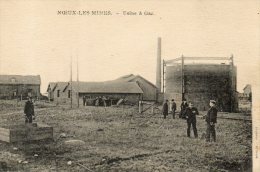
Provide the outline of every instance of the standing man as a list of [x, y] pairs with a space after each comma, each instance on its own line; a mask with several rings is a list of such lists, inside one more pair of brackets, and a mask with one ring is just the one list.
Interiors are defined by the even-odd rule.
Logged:
[[163, 112], [164, 119], [166, 119], [166, 117], [168, 114], [168, 100], [166, 99], [163, 105], [162, 114]]
[[186, 99], [183, 99], [183, 101], [181, 105], [181, 110], [179, 116], [179, 118], [181, 118], [185, 119], [185, 114], [184, 114], [187, 107], [188, 107], [188, 102], [187, 104]]
[[174, 100], [175, 99], [172, 99], [171, 106], [172, 113], [173, 117], [174, 120], [175, 118], [176, 104]]
[[25, 116], [25, 123], [32, 123], [33, 116], [35, 115], [34, 112], [34, 106], [32, 100], [32, 98], [30, 97], [28, 97], [28, 100], [25, 104], [24, 110]]
[[187, 136], [190, 137], [190, 132], [191, 124], [193, 129], [193, 130], [195, 138], [198, 138], [197, 130], [196, 125], [196, 115], [200, 114], [199, 113], [197, 109], [198, 108], [193, 107], [193, 105], [190, 101], [187, 109], [186, 107], [185, 113], [184, 111], [185, 115], [185, 116], [187, 120]]
[[208, 111], [206, 116], [206, 120], [205, 120], [207, 124], [206, 136], [206, 140], [207, 142], [211, 141], [210, 138], [211, 136], [214, 142], [216, 142], [216, 138], [215, 123], [217, 123], [217, 113], [218, 111], [216, 107], [216, 101], [214, 100], [210, 100], [210, 104], [209, 102], [210, 107], [209, 111]]

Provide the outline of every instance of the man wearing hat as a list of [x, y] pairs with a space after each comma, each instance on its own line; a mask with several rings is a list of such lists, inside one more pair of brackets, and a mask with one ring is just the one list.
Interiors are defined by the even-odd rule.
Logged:
[[196, 109], [190, 101], [189, 104], [185, 111], [185, 116], [187, 120], [187, 136], [190, 137], [190, 134], [191, 124], [193, 129], [194, 135], [195, 136], [193, 137], [198, 138], [197, 130], [196, 125], [196, 115], [199, 115], [199, 113], [197, 109], [197, 107]]
[[176, 104], [174, 100], [173, 98], [171, 102], [171, 107], [173, 118], [174, 120], [175, 118]]
[[24, 110], [25, 116], [25, 123], [32, 123], [32, 121], [34, 114], [34, 106], [32, 100], [32, 98], [30, 97], [28, 97], [28, 100], [25, 104]]
[[168, 100], [166, 99], [163, 105], [162, 111], [164, 119], [166, 119], [166, 117], [168, 114]]
[[217, 123], [217, 113], [218, 111], [216, 107], [216, 101], [214, 100], [210, 100], [209, 106], [210, 104], [210, 109], [208, 111], [206, 116], [206, 120], [205, 120], [207, 124], [206, 137], [206, 141], [208, 142], [212, 140], [210, 139], [212, 136], [213, 141], [216, 142], [216, 138], [215, 123]]

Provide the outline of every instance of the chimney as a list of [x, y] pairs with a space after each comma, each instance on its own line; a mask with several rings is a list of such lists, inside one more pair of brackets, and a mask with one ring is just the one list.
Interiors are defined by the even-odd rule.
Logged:
[[158, 90], [158, 93], [162, 92], [161, 91], [161, 39], [159, 36], [158, 40], [157, 55], [157, 62], [156, 77], [156, 86]]

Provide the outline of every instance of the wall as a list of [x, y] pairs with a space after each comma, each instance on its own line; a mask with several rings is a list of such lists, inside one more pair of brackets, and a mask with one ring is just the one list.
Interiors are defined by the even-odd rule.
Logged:
[[54, 92], [52, 91], [48, 91], [48, 97], [50, 101], [53, 101], [54, 97]]
[[[67, 89], [64, 93], [63, 90], [63, 89], [56, 88], [53, 93], [53, 101], [57, 103], [64, 104], [62, 103], [67, 103], [71, 101], [71, 98], [68, 97], [68, 91]], [[76, 93], [73, 92], [72, 95], [72, 99], [73, 101], [76, 100]], [[58, 90], [60, 90], [59, 98], [58, 96]]]
[[177, 65], [177, 64], [174, 66], [168, 66], [166, 67], [165, 82], [165, 94], [164, 99], [168, 99], [169, 100], [174, 99], [177, 106], [177, 110], [180, 110], [180, 106], [182, 101], [182, 96], [181, 73], [181, 65]]
[[[127, 99], [128, 102], [135, 104], [139, 103], [138, 102], [141, 98], [141, 94], [122, 94], [104, 93], [79, 93], [79, 104], [82, 105], [83, 105], [83, 96], [85, 96], [89, 98], [93, 99], [100, 96], [103, 97], [103, 96], [112, 98], [113, 99], [119, 99], [123, 98]], [[54, 102], [61, 104], [62, 104], [70, 103], [72, 99], [68, 98], [68, 90], [67, 90], [64, 92], [60, 91], [60, 95], [61, 96], [57, 97], [57, 92], [56, 88], [53, 94], [54, 98]], [[72, 98], [73, 104], [77, 104], [77, 96], [75, 92], [72, 92]]]
[[[218, 107], [220, 111], [233, 111], [237, 108], [236, 87], [236, 68], [232, 69], [231, 70], [230, 65], [201, 65], [191, 64], [184, 66], [184, 96], [188, 101], [192, 101], [196, 107], [200, 110], [207, 110], [209, 107], [209, 100], [213, 99], [217, 101]], [[165, 97], [169, 99], [173, 98], [176, 99], [176, 103], [180, 105], [181, 99], [182, 88], [181, 83], [181, 65], [175, 66], [166, 66], [166, 78], [165, 85], [166, 83]], [[233, 77], [230, 76], [233, 75]]]
[[143, 100], [150, 101], [155, 101], [156, 99], [156, 87], [155, 87], [143, 79], [139, 77], [135, 77], [137, 78], [133, 81], [137, 82], [137, 83], [142, 90], [143, 92]]
[[[21, 97], [21, 94], [23, 98], [26, 98], [28, 96], [28, 92], [31, 92], [31, 96], [34, 97], [40, 97], [40, 85], [33, 85], [25, 84], [27, 85], [21, 84], [0, 84], [0, 98], [3, 99], [11, 99], [19, 97], [17, 96]], [[16, 96], [14, 96], [14, 92], [16, 92]], [[32, 91], [29, 91], [30, 90]]]

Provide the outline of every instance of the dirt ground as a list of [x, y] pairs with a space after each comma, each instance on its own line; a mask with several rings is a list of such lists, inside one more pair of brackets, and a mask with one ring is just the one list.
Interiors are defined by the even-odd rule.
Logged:
[[[37, 142], [29, 143], [17, 143], [11, 144], [0, 142], [0, 171], [91, 171], [134, 171], [147, 172], [154, 171], [158, 172], [175, 171], [183, 171], [187, 172], [192, 171], [251, 171], [252, 141], [251, 122], [234, 120], [219, 119], [216, 126], [217, 136], [217, 143], [206, 143], [204, 137], [206, 128], [204, 119], [197, 118], [197, 125], [199, 138], [195, 139], [192, 132], [191, 138], [186, 138], [186, 121], [178, 118], [172, 119], [170, 115], [166, 120], [162, 119], [160, 114], [151, 114], [147, 111], [143, 115], [138, 114], [138, 108], [133, 106], [111, 107], [83, 107], [71, 109], [65, 106], [54, 106], [45, 104], [36, 106], [36, 122], [51, 125], [54, 129], [54, 141]], [[22, 104], [18, 104], [11, 106], [2, 105], [0, 114], [1, 118], [0, 123], [1, 126], [7, 125], [22, 124], [24, 121], [22, 109]], [[68, 145], [67, 140], [75, 140]]]

